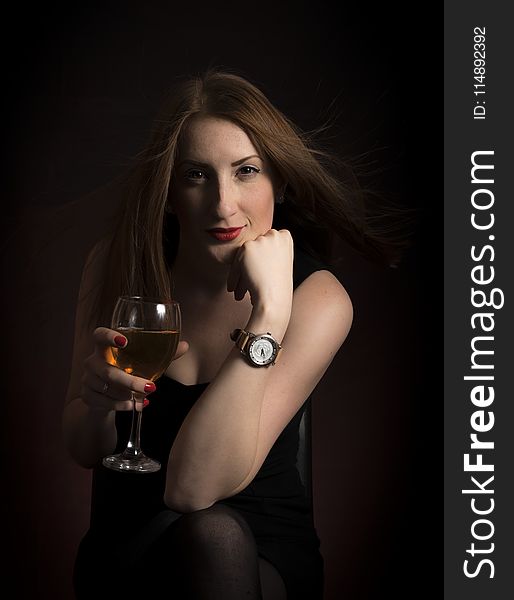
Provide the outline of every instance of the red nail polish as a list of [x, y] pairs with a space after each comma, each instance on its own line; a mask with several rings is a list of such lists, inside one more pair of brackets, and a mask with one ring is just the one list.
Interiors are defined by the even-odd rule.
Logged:
[[144, 391], [147, 393], [151, 393], [155, 391], [156, 389], [156, 387], [154, 383], [146, 383], [144, 387]]
[[123, 336], [119, 335], [114, 338], [114, 340], [115, 344], [119, 347], [125, 347], [127, 343], [127, 339]]
[[143, 407], [145, 407], [149, 405], [150, 403], [151, 402], [147, 399], [145, 399], [143, 403]]

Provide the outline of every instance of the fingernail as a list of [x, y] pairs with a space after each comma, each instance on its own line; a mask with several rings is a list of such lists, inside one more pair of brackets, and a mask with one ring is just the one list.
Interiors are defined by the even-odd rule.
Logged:
[[145, 399], [143, 403], [143, 407], [145, 407], [149, 405], [150, 403], [151, 402], [147, 399]]
[[125, 347], [126, 343], [127, 345], [127, 339], [123, 336], [119, 335], [114, 338], [114, 340], [115, 344], [120, 347]]
[[155, 391], [156, 389], [156, 387], [154, 383], [146, 383], [144, 387], [144, 391], [147, 393], [151, 393]]

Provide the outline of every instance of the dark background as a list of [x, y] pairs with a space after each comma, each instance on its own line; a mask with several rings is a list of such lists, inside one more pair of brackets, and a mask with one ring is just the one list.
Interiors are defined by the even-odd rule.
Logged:
[[337, 270], [354, 303], [355, 319], [350, 335], [315, 393], [313, 408], [313, 459], [315, 518], [326, 566], [326, 598], [371, 599], [394, 594], [396, 598], [432, 598], [443, 592], [437, 572], [442, 556], [433, 548], [442, 533], [439, 462], [442, 432], [440, 405], [441, 336], [442, 202], [438, 140], [442, 128], [439, 93], [442, 25], [436, 10], [412, 13], [400, 6], [354, 8], [353, 3], [239, 3], [178, 5], [173, 2], [113, 2], [41, 9], [26, 5], [8, 13], [4, 26], [12, 35], [3, 40], [4, 123], [4, 233], [2, 243], [4, 342], [7, 364], [3, 429], [5, 546], [10, 557], [6, 570], [21, 598], [72, 599], [70, 576], [77, 544], [88, 527], [90, 474], [73, 464], [61, 446], [60, 419], [70, 366], [75, 301], [84, 257], [113, 209], [100, 189], [121, 172], [143, 144], [162, 96], [176, 76], [196, 73], [211, 65], [229, 67], [257, 84], [283, 112], [304, 129], [313, 129], [330, 117], [334, 125], [325, 137], [325, 144], [344, 156], [360, 157], [367, 173], [362, 181], [381, 194], [419, 212], [411, 249], [398, 269], [380, 268], [349, 252]]

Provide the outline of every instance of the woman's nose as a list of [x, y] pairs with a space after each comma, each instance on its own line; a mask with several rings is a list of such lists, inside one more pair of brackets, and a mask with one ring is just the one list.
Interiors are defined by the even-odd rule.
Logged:
[[223, 182], [219, 182], [215, 191], [215, 196], [214, 201], [216, 213], [219, 218], [226, 218], [236, 213], [238, 204], [237, 195], [237, 191], [233, 189], [230, 185]]

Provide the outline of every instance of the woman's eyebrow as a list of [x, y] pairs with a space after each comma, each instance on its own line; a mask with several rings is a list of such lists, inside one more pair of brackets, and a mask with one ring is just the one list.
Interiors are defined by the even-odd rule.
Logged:
[[197, 166], [202, 166], [200, 167], [208, 168], [209, 166], [208, 164], [193, 160], [194, 159], [187, 159], [187, 158], [178, 162], [176, 166], [178, 167], [186, 163]]
[[243, 163], [251, 158], [259, 158], [261, 161], [262, 159], [260, 156], [256, 155], [251, 155], [244, 158], [238, 160], [232, 163], [231, 164], [232, 167], [237, 166]]
[[[191, 159], [186, 158], [182, 160], [177, 163], [177, 167], [178, 167], [185, 163], [191, 164], [196, 166], [200, 166], [204, 168], [209, 168], [210, 166], [209, 164], [198, 161]], [[252, 158], [257, 158], [261, 160], [263, 159], [257, 155], [251, 155], [240, 159], [230, 164], [234, 167], [239, 165]]]

